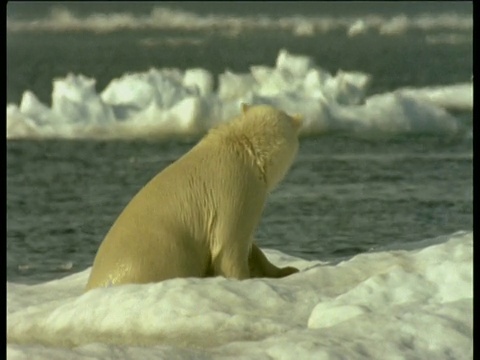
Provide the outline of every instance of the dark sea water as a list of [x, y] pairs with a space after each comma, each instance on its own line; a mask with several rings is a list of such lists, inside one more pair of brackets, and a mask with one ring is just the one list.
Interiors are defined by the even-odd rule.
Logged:
[[[302, 138], [299, 154], [284, 182], [270, 195], [256, 239], [261, 247], [273, 248], [302, 258], [326, 260], [358, 254], [388, 244], [415, 241], [473, 227], [473, 148], [471, 136], [415, 135], [364, 139], [331, 134], [323, 136]], [[97, 80], [97, 90], [101, 91], [111, 80], [128, 72], [144, 71], [152, 67], [204, 68], [217, 75], [227, 69], [237, 72], [247, 71], [250, 65], [272, 65], [280, 49], [312, 56], [317, 64], [333, 73], [340, 69], [366, 72], [374, 76], [370, 93], [390, 91], [403, 86], [447, 85], [470, 80], [473, 70], [472, 41], [453, 43], [428, 43], [414, 29], [396, 37], [369, 35], [348, 39], [343, 31], [332, 31], [322, 36], [296, 37], [285, 31], [247, 31], [233, 38], [214, 31], [144, 30], [103, 33], [85, 32], [11, 32], [7, 30], [7, 102], [19, 103], [24, 90], [32, 90], [42, 102], [49, 103], [53, 79], [70, 73], [81, 73]], [[39, 141], [23, 140], [7, 141], [7, 281], [33, 283], [57, 278], [91, 267], [97, 248], [112, 223], [134, 194], [153, 176], [193, 146], [197, 139], [173, 139], [160, 141], [73, 141], [57, 140]], [[8, 8], [10, 17], [35, 18], [35, 10], [20, 8]], [[471, 127], [472, 112], [462, 111], [455, 114]], [[149, 39], [168, 39], [185, 40], [159, 42], [149, 47]], [[193, 40], [201, 38], [201, 46]], [[37, 16], [43, 16], [41, 7]]]
[[[344, 29], [332, 30], [321, 36], [294, 37], [290, 31], [275, 29], [247, 30], [233, 36], [231, 32], [207, 28], [193, 31], [173, 29], [161, 30], [120, 30], [111, 32], [55, 31], [7, 32], [7, 102], [19, 102], [24, 91], [31, 90], [42, 101], [49, 105], [53, 79], [66, 76], [69, 72], [95, 78], [97, 91], [101, 91], [113, 79], [130, 72], [146, 71], [151, 68], [173, 67], [183, 69], [201, 67], [217, 75], [228, 69], [235, 72], [247, 72], [251, 65], [273, 65], [280, 49], [286, 48], [291, 53], [311, 56], [317, 65], [334, 74], [340, 69], [347, 71], [361, 71], [374, 76], [369, 93], [376, 93], [404, 86], [414, 86], [441, 85], [469, 81], [472, 75], [473, 63], [473, 33], [446, 28], [434, 31], [434, 36], [444, 36], [461, 33], [467, 39], [451, 44], [444, 42], [429, 42], [424, 32], [414, 28], [400, 35], [390, 36], [380, 36], [374, 32], [365, 36], [347, 37]], [[337, 17], [369, 14], [390, 17], [406, 15], [449, 13], [459, 14], [472, 13], [471, 2], [414, 2], [399, 4], [384, 2], [360, 5], [353, 2], [340, 2], [336, 5], [326, 2], [289, 2], [276, 6], [252, 2], [245, 5], [221, 3], [217, 6], [195, 3], [189, 5], [178, 3], [168, 6], [173, 9], [195, 11], [199, 14], [220, 12], [232, 15], [259, 15], [266, 14], [275, 17], [293, 15]], [[148, 14], [156, 3], [107, 4], [59, 3], [55, 5], [19, 2], [10, 4], [6, 10], [11, 19], [36, 19], [47, 15], [54, 8], [71, 9], [72, 13], [85, 16], [96, 11], [127, 11], [140, 15]]]
[[[459, 139], [446, 140], [428, 136], [380, 141], [361, 140], [335, 136], [304, 138], [295, 164], [283, 183], [271, 194], [256, 238], [260, 246], [277, 249], [303, 258], [327, 260], [341, 256], [350, 256], [386, 244], [407, 242], [450, 233], [462, 229], [469, 230], [473, 227], [472, 178], [472, 146], [470, 141]], [[7, 146], [7, 276], [9, 281], [34, 282], [51, 279], [82, 270], [91, 265], [97, 248], [109, 227], [134, 194], [154, 175], [189, 149], [194, 143], [182, 141], [158, 142], [134, 141], [103, 142], [87, 141], [8, 141]]]

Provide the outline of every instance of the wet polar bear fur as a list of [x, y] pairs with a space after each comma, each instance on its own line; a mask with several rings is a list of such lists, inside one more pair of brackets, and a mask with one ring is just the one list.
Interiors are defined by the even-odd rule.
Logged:
[[253, 234], [259, 223], [267, 195], [284, 176], [290, 167], [298, 150], [298, 132], [302, 122], [299, 116], [291, 116], [268, 105], [250, 106], [243, 104], [240, 116], [213, 129], [186, 154], [160, 172], [137, 193], [116, 220], [98, 249], [87, 285], [87, 289], [131, 283], [150, 283], [178, 277], [197, 277], [220, 276], [237, 279], [245, 279], [253, 277], [283, 277], [298, 271], [293, 267], [278, 268], [269, 262], [263, 253], [253, 242]]

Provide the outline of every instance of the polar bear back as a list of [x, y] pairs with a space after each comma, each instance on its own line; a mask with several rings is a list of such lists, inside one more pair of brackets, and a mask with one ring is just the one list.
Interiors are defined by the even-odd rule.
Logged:
[[[93, 266], [90, 283], [95, 283], [96, 274], [113, 273], [103, 285], [116, 284], [116, 278], [123, 278], [128, 273], [133, 283], [155, 282], [174, 277], [203, 277], [212, 273], [211, 265], [213, 256], [219, 252], [217, 244], [213, 242], [215, 223], [228, 213], [241, 213], [233, 225], [238, 229], [234, 231], [250, 233], [257, 225], [266, 195], [266, 187], [243, 162], [223, 148], [215, 151], [212, 147], [198, 146], [158, 174], [137, 193], [115, 222], [102, 243], [96, 258], [104, 260]], [[139, 268], [138, 259], [142, 259], [143, 267]], [[211, 158], [211, 154], [216, 154], [214, 162]], [[242, 194], [241, 198], [233, 194]]]

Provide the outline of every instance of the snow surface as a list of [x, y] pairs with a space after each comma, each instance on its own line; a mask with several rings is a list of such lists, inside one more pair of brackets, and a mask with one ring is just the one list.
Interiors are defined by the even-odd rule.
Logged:
[[90, 269], [61, 279], [36, 285], [24, 285], [7, 282], [7, 359], [290, 359], [473, 359], [473, 232], [458, 232], [451, 235], [371, 251], [342, 261], [326, 263], [295, 258], [274, 250], [266, 250], [269, 259], [280, 266], [291, 265], [300, 268], [301, 272], [282, 279], [229, 280], [221, 277], [202, 279], [174, 279], [155, 284], [118, 286], [83, 292]]
[[95, 138], [102, 139], [159, 137], [173, 135], [198, 135], [204, 133], [213, 126], [238, 114], [242, 102], [253, 104], [271, 104], [292, 114], [303, 114], [305, 119], [302, 130], [302, 134], [315, 134], [332, 132], [342, 132], [352, 134], [376, 134], [429, 133], [456, 134], [465, 132], [465, 125], [447, 111], [452, 109], [472, 111], [473, 107], [473, 82], [468, 83], [422, 88], [406, 88], [367, 97], [366, 92], [372, 77], [365, 73], [339, 71], [334, 75], [316, 66], [311, 57], [291, 54], [281, 49], [274, 67], [261, 65], [251, 66], [249, 73], [237, 74], [227, 70], [218, 77], [218, 88], [214, 89], [214, 76], [205, 69], [195, 68], [184, 71], [170, 68], [154, 69], [141, 73], [127, 73], [117, 79], [113, 79], [101, 93], [97, 93], [94, 79], [72, 74], [53, 80], [52, 103], [50, 107], [40, 102], [32, 92], [25, 90], [20, 105], [7, 104], [7, 138]]

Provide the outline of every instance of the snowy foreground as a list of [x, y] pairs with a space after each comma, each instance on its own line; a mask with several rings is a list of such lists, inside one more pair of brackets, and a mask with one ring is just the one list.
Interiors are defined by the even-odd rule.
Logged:
[[126, 74], [118, 79], [113, 79], [101, 93], [97, 93], [94, 79], [78, 75], [70, 74], [64, 78], [54, 79], [51, 106], [41, 103], [31, 91], [25, 91], [20, 104], [7, 104], [7, 138], [95, 138], [99, 139], [134, 138], [193, 135], [203, 134], [211, 127], [238, 114], [242, 102], [250, 104], [270, 104], [291, 114], [304, 114], [302, 134], [316, 134], [334, 132], [353, 134], [380, 134], [429, 133], [456, 134], [465, 132], [463, 124], [448, 111], [453, 110], [471, 111], [473, 107], [473, 83], [469, 82], [436, 87], [399, 89], [385, 93], [365, 96], [372, 77], [365, 73], [338, 71], [334, 76], [316, 65], [311, 57], [295, 55], [283, 50], [279, 53], [274, 68], [262, 65], [250, 66], [250, 73], [236, 74], [227, 70], [217, 78], [218, 86], [214, 88], [215, 78], [205, 69], [195, 68], [184, 71], [177, 69], [152, 69], [147, 72]]
[[129, 285], [83, 292], [90, 269], [59, 280], [32, 286], [7, 283], [7, 359], [282, 359], [473, 359], [473, 233], [459, 232], [451, 235], [369, 252], [338, 263], [324, 263], [295, 258], [273, 250], [266, 250], [269, 259], [279, 265], [291, 265], [300, 268], [302, 272], [283, 279], [257, 279], [237, 281], [222, 278], [196, 279], [176, 279], [149, 285]]

